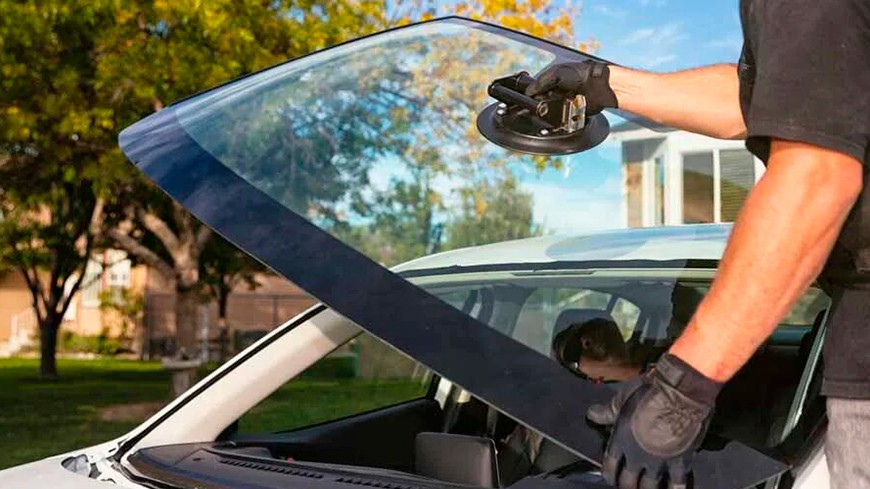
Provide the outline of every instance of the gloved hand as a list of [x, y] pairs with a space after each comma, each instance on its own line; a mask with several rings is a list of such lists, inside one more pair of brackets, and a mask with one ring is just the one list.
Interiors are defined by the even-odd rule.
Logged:
[[607, 481], [620, 489], [658, 489], [663, 481], [668, 481], [668, 489], [685, 489], [687, 485], [693, 455], [702, 443], [714, 411], [715, 399], [722, 387], [721, 383], [711, 380], [677, 357], [666, 353], [649, 372], [628, 382], [607, 405], [594, 405], [587, 411], [587, 418], [594, 423], [614, 426], [606, 451], [601, 473]]
[[588, 60], [581, 62], [571, 62], [552, 65], [543, 71], [532, 84], [527, 87], [526, 94], [533, 97], [551, 91], [556, 91], [571, 97], [581, 94], [585, 96], [587, 105], [586, 110], [587, 115], [594, 115], [599, 113], [605, 108], [618, 108], [618, 102], [615, 94], [609, 85], [610, 69], [606, 63]]

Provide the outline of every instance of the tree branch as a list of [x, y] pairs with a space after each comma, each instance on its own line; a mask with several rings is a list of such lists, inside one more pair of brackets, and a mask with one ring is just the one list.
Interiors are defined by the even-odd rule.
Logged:
[[42, 313], [40, 299], [45, 299], [42, 297], [41, 286], [38, 277], [32, 277], [26, 265], [20, 264], [19, 268], [31, 294], [33, 304], [33, 308], [37, 321], [40, 326], [44, 323], [47, 315]]
[[82, 284], [87, 270], [88, 260], [85, 260], [83, 265], [78, 273], [76, 278], [69, 290], [66, 289], [66, 281], [64, 281], [63, 288], [64, 295], [61, 299], [61, 308], [59, 313], [62, 318], [66, 313], [75, 295], [80, 288]]
[[115, 229], [110, 229], [107, 233], [108, 237], [115, 241], [118, 245], [130, 254], [135, 256], [149, 266], [155, 269], [167, 279], [174, 280], [175, 277], [174, 268], [152, 251], [127, 234]]
[[105, 198], [99, 197], [96, 201], [91, 217], [88, 228], [89, 239], [88, 240], [89, 244], [86, 248], [92, 248], [91, 244], [97, 236], [99, 236], [102, 230], [103, 220], [103, 211], [105, 204]]
[[197, 254], [201, 253], [209, 242], [212, 235], [213, 234], [211, 228], [202, 223], [196, 234], [195, 243]]
[[193, 219], [189, 212], [176, 202], [174, 200], [172, 203], [174, 221], [179, 231], [178, 233], [179, 241], [185, 245], [195, 246], [195, 236]]
[[144, 227], [154, 234], [162, 243], [171, 254], [176, 254], [180, 246], [178, 238], [166, 222], [153, 213], [148, 212], [143, 209], [137, 209], [136, 213], [138, 218], [142, 223]]

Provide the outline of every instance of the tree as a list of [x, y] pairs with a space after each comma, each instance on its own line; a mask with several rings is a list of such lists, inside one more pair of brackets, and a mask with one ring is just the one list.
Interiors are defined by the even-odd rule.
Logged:
[[[217, 301], [218, 311], [218, 326], [222, 338], [225, 342], [229, 336], [229, 325], [227, 321], [227, 309], [229, 296], [238, 287], [244, 285], [251, 291], [260, 286], [256, 278], [256, 274], [267, 271], [264, 266], [219, 236], [215, 236], [204, 249], [200, 261], [200, 276], [204, 286], [205, 298]], [[224, 341], [221, 343], [221, 362], [225, 359]]]
[[[177, 312], [178, 344], [195, 351], [196, 310], [202, 286], [200, 260], [213, 235], [179, 206], [148, 185], [123, 164], [115, 143], [117, 131], [172, 101], [280, 61], [394, 25], [434, 14], [429, 2], [404, 3], [369, 0], [346, 2], [304, 0], [296, 1], [216, 0], [208, 2], [151, 0], [120, 2], [113, 0], [47, 0], [40, 2], [0, 1], [0, 164], [6, 173], [2, 181], [5, 218], [3, 259], [29, 274], [35, 290], [45, 297], [33, 299], [44, 336], [43, 352], [53, 351], [57, 325], [78, 285], [90, 251], [100, 246], [101, 228], [112, 242], [175, 283], [178, 294]], [[455, 117], [456, 130], [430, 140], [423, 111], [409, 109], [429, 105], [425, 72], [406, 72], [417, 91], [403, 92], [387, 85], [364, 101], [321, 96], [323, 111], [343, 111], [359, 122], [352, 127], [335, 119], [333, 127], [297, 111], [275, 112], [297, 124], [280, 139], [269, 138], [268, 128], [246, 127], [243, 135], [250, 139], [224, 153], [228, 160], [244, 164], [243, 154], [255, 144], [276, 143], [261, 150], [285, 155], [294, 162], [285, 168], [285, 186], [271, 190], [295, 209], [320, 222], [339, 222], [347, 211], [336, 206], [367, 182], [367, 171], [376, 155], [389, 153], [413, 162], [445, 138], [461, 138], [470, 128], [471, 107]], [[545, 1], [481, 2], [459, 2], [460, 13], [486, 18], [535, 33], [570, 35], [570, 20]], [[460, 77], [457, 63], [482, 63], [485, 59], [439, 60], [436, 66]], [[430, 180], [448, 171], [441, 158], [433, 158], [423, 177]], [[382, 137], [385, 128], [417, 127], [394, 139]], [[377, 83], [376, 73], [356, 74], [349, 82]], [[406, 187], [404, 198], [422, 191], [428, 203], [432, 187]], [[44, 374], [55, 374], [53, 354], [45, 360]], [[445, 92], [434, 108], [450, 107], [451, 94]], [[438, 52], [421, 48], [420, 55], [438, 57]], [[326, 161], [311, 155], [328, 155]]]
[[[385, 189], [369, 189], [370, 202], [352, 207], [347, 223], [356, 223], [350, 231], [339, 226], [333, 231], [352, 243], [355, 247], [382, 264], [391, 265], [430, 253], [441, 245], [441, 230], [447, 237], [446, 248], [480, 244], [531, 236], [542, 231], [533, 224], [531, 195], [519, 191], [508, 164], [519, 161], [517, 154], [508, 154], [483, 140], [475, 127], [476, 112], [489, 101], [485, 89], [494, 73], [505, 74], [529, 68], [529, 60], [541, 60], [522, 51], [486, 49], [487, 38], [473, 35], [465, 36], [432, 36], [419, 46], [408, 42], [400, 48], [392, 45], [390, 57], [406, 60], [400, 67], [377, 76], [383, 80], [402, 80], [390, 89], [405, 94], [408, 102], [401, 105], [391, 99], [392, 107], [399, 106], [405, 115], [405, 124], [388, 132], [403, 134], [403, 146], [385, 150], [390, 156], [375, 163], [383, 173], [385, 165], [393, 176]], [[574, 44], [570, 12], [556, 8], [548, 2], [496, 1], [481, 0], [453, 5], [457, 13], [502, 24], [567, 44]], [[409, 2], [398, 7], [400, 22], [444, 14], [446, 8], [429, 2]], [[539, 170], [561, 165], [561, 158], [527, 157], [523, 161]], [[452, 196], [459, 200], [459, 211], [453, 209]], [[457, 196], [446, 190], [447, 186], [457, 188]], [[405, 171], [395, 168], [395, 162], [401, 162]], [[370, 59], [381, 59], [375, 51]], [[580, 47], [588, 49], [593, 43], [586, 43]]]
[[23, 275], [32, 298], [32, 305], [38, 325], [41, 352], [40, 375], [48, 379], [57, 377], [55, 354], [59, 327], [73, 297], [81, 284], [90, 254], [100, 243], [103, 202], [112, 194], [109, 190], [122, 162], [114, 140], [118, 126], [113, 113], [100, 104], [94, 82], [98, 49], [94, 39], [114, 22], [110, 1], [46, 1], [37, 3], [0, 0], [0, 116], [0, 260]]
[[532, 195], [518, 189], [516, 179], [509, 175], [499, 180], [482, 182], [478, 185], [460, 189], [460, 211], [448, 223], [446, 227], [447, 242], [446, 248], [451, 249], [492, 243], [541, 235], [543, 229], [534, 224]]
[[[115, 110], [131, 123], [170, 102], [244, 74], [340, 41], [376, 30], [384, 25], [382, 3], [366, 0], [351, 2], [264, 2], [253, 0], [218, 0], [207, 2], [143, 1], [127, 3], [118, 11], [113, 29], [102, 38], [97, 84], [107, 96]], [[118, 245], [174, 283], [176, 290], [176, 344], [190, 355], [197, 350], [196, 334], [198, 330], [196, 310], [201, 297], [200, 259], [212, 238], [212, 233], [175, 202], [171, 202], [135, 176], [125, 186], [124, 224], [109, 231], [109, 235]], [[303, 179], [297, 179], [298, 187], [311, 184]]]
[[439, 221], [439, 215], [445, 211], [442, 196], [433, 189], [429, 165], [424, 163], [418, 165], [409, 180], [392, 179], [387, 190], [376, 193], [369, 203], [358, 202], [356, 211], [368, 217], [370, 222], [365, 225], [353, 227], [338, 226], [334, 232], [376, 261], [386, 266], [391, 266], [430, 253], [440, 245], [440, 230], [442, 225]]

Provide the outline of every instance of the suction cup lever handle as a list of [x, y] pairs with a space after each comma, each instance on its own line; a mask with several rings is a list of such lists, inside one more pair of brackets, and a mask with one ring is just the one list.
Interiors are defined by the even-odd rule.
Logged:
[[549, 107], [547, 103], [535, 99], [501, 84], [494, 83], [489, 86], [488, 91], [489, 95], [497, 100], [506, 104], [520, 107], [528, 110], [541, 118], [547, 114]]

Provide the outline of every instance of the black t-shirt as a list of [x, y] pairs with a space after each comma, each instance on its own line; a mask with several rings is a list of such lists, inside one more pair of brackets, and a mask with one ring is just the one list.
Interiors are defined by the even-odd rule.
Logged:
[[[864, 181], [870, 181], [868, 150], [870, 146], [870, 0], [740, 0], [744, 45], [739, 67], [741, 105], [747, 128], [747, 148], [766, 163], [772, 138], [804, 142], [845, 153], [864, 163]], [[831, 396], [870, 399], [870, 185], [865, 185], [861, 197], [849, 216], [821, 279], [838, 304], [829, 320], [824, 352], [825, 364], [824, 392]]]

